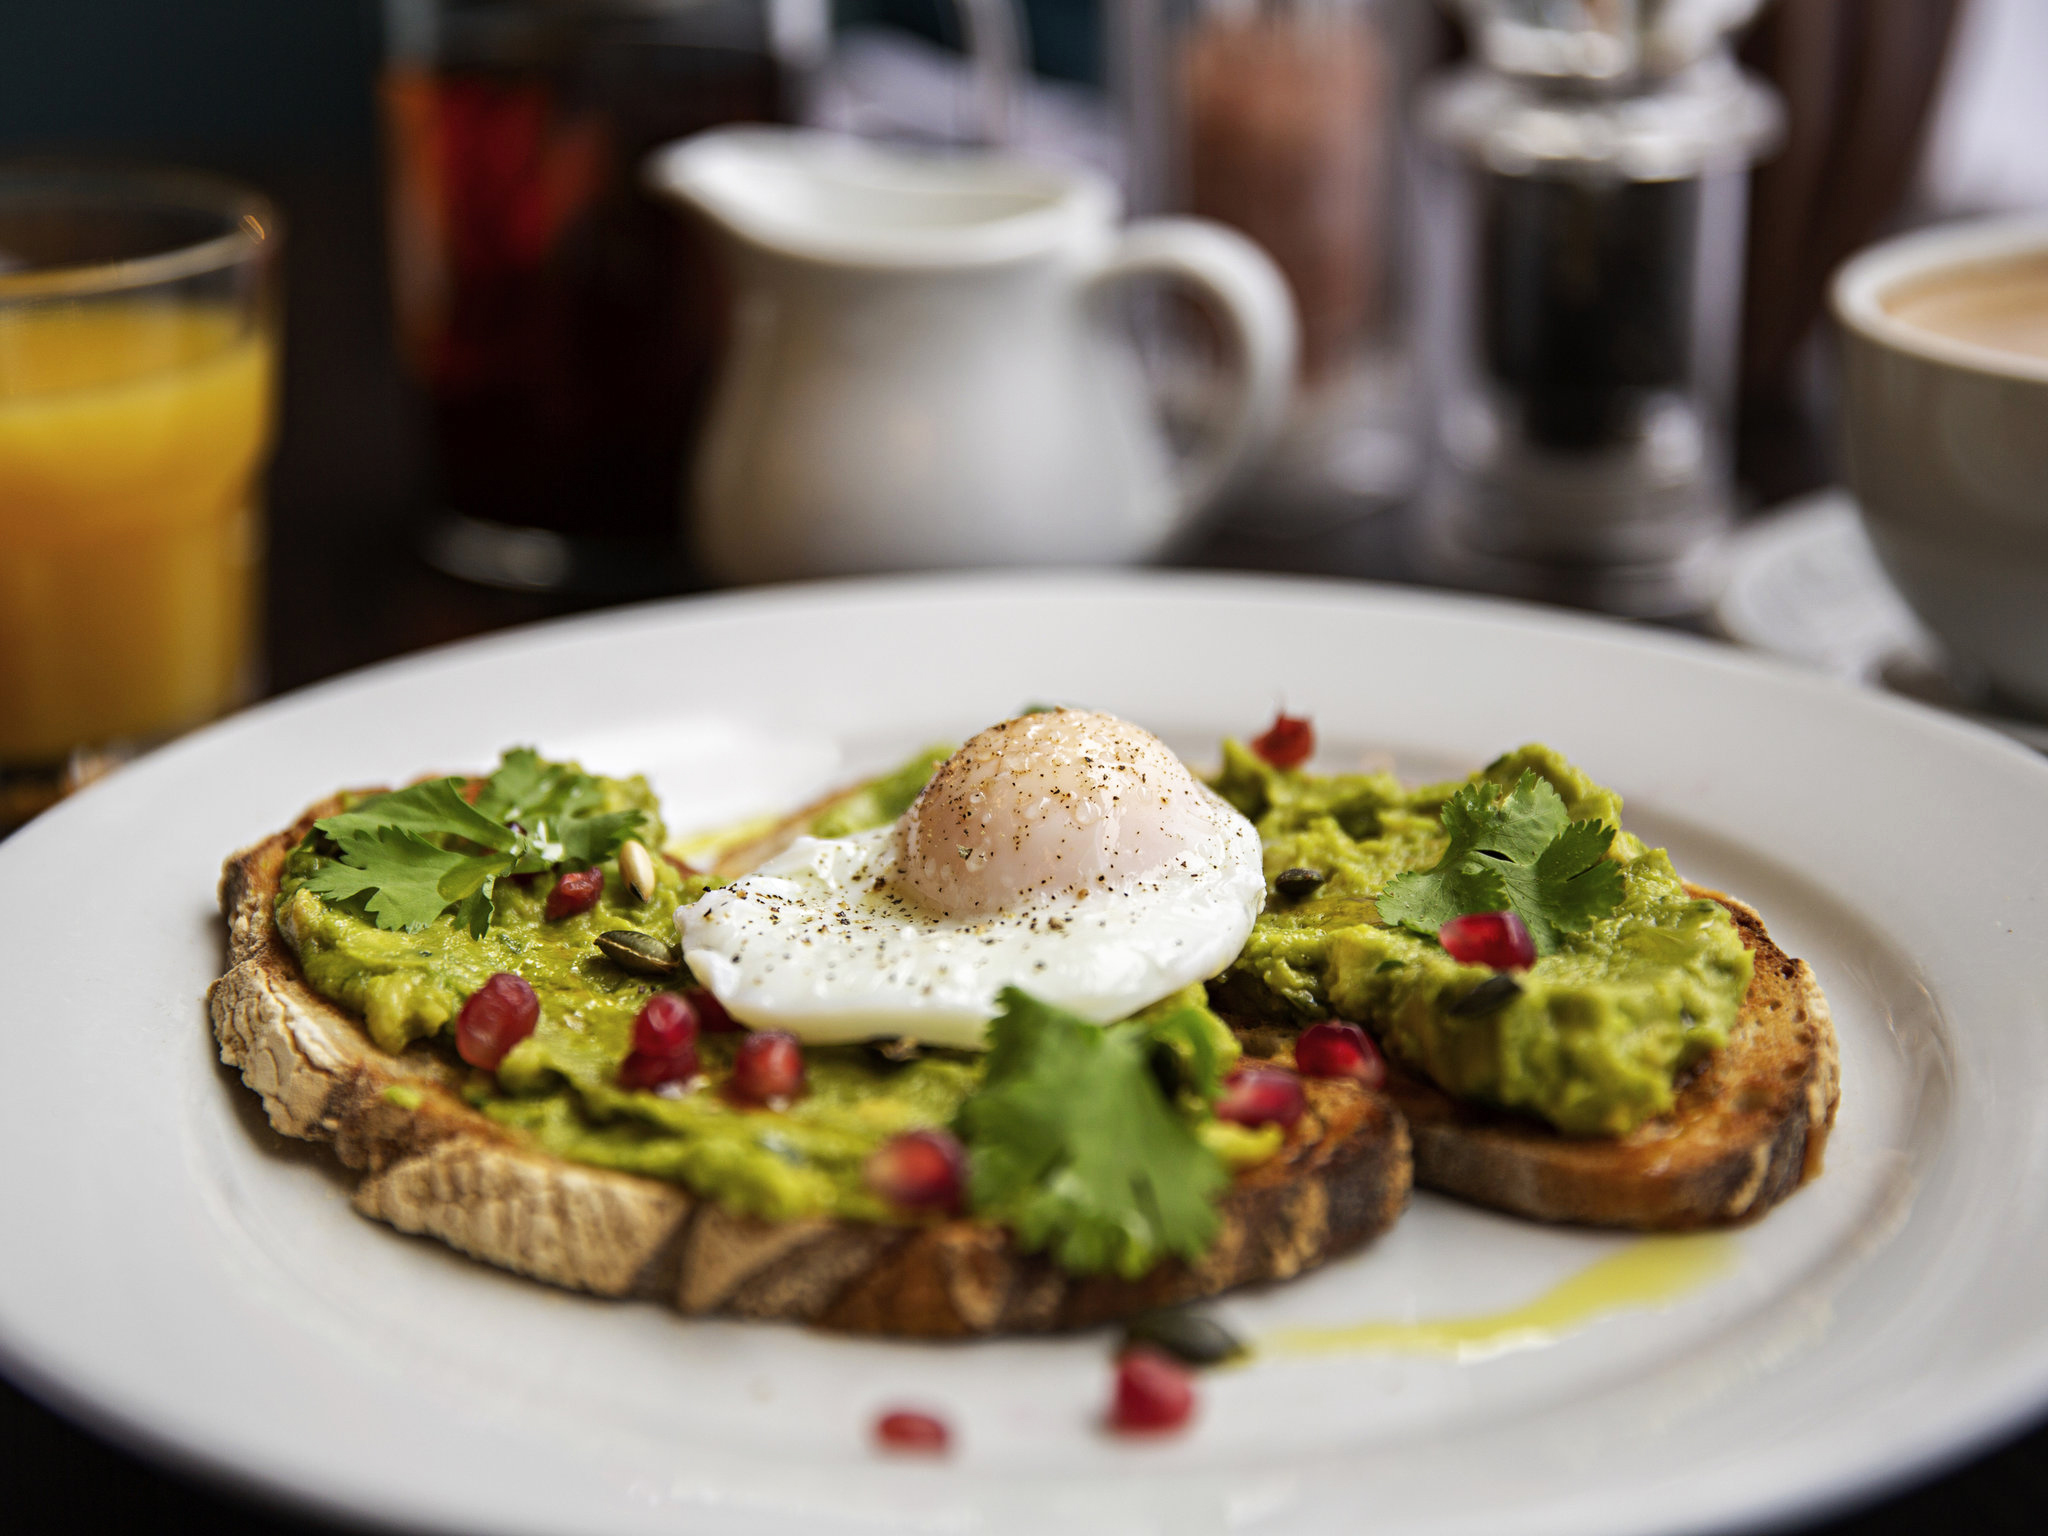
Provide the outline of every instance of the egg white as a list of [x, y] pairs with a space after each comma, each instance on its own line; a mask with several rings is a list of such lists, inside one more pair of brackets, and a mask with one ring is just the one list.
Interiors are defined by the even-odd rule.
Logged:
[[907, 1036], [932, 1045], [978, 1049], [1002, 988], [1013, 985], [1098, 1023], [1109, 1023], [1223, 969], [1239, 953], [1266, 898], [1260, 843], [1251, 823], [1198, 782], [1204, 828], [1158, 867], [1108, 886], [1045, 894], [1002, 911], [948, 916], [923, 900], [899, 869], [901, 838], [896, 824], [840, 839], [804, 838], [748, 876], [677, 912], [684, 962], [735, 1018], [752, 1027], [786, 1029], [807, 1042], [821, 1044]]

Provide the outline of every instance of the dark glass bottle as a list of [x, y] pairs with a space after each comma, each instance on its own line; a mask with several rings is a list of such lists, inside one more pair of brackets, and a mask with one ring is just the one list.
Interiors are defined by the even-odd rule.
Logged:
[[725, 323], [725, 295], [700, 233], [642, 185], [640, 163], [654, 146], [721, 123], [782, 119], [788, 93], [758, 0], [395, 0], [390, 9], [391, 57], [384, 82], [395, 290], [404, 355], [429, 404], [438, 509], [426, 543], [429, 558], [459, 575], [500, 584], [618, 592], [658, 590], [672, 581], [679, 487]]

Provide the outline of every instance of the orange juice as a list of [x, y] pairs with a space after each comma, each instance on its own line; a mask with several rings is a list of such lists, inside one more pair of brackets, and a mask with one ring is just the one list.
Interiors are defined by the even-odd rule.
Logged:
[[136, 299], [37, 303], [0, 309], [0, 765], [55, 760], [75, 746], [162, 734], [207, 718], [236, 702], [250, 657], [260, 536], [259, 481], [273, 429], [274, 345], [261, 325], [227, 307]]

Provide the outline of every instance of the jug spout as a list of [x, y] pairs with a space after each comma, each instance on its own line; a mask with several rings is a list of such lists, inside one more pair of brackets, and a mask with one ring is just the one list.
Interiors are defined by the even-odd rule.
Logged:
[[1096, 175], [1000, 155], [915, 154], [821, 132], [761, 126], [714, 130], [670, 146], [651, 159], [648, 174], [655, 187], [696, 211], [727, 236], [744, 245], [789, 258], [864, 268], [938, 269], [976, 267], [1038, 258], [1079, 237], [1106, 230], [1118, 216], [1119, 199], [1111, 183]]

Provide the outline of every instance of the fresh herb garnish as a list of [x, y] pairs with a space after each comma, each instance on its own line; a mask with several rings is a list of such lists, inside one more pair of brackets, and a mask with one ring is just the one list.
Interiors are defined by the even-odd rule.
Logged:
[[1213, 1102], [1228, 1052], [1199, 1004], [1154, 1009], [1125, 1022], [1101, 1027], [1010, 987], [999, 996], [1003, 1011], [990, 1025], [985, 1083], [960, 1109], [955, 1125], [971, 1155], [970, 1203], [977, 1213], [1011, 1227], [1026, 1252], [1049, 1248], [1061, 1267], [1080, 1275], [1110, 1272], [1136, 1279], [1168, 1254], [1193, 1259], [1213, 1242], [1220, 1223], [1213, 1203], [1229, 1181], [1221, 1160], [1197, 1139], [1187, 1114], [1162, 1088], [1153, 1053], [1171, 1051], [1182, 1105]]
[[311, 892], [335, 902], [363, 896], [365, 910], [380, 929], [417, 931], [454, 907], [474, 937], [483, 937], [495, 913], [495, 882], [504, 875], [540, 873], [563, 866], [587, 867], [611, 855], [646, 819], [640, 810], [603, 811], [603, 785], [574, 765], [546, 762], [529, 748], [506, 751], [497, 770], [481, 786], [473, 804], [465, 798], [466, 780], [450, 776], [371, 797], [346, 811], [318, 820], [315, 828], [339, 850], [339, 858], [323, 863], [305, 882]]
[[1511, 910], [1525, 922], [1539, 955], [1556, 951], [1562, 935], [1583, 931], [1622, 902], [1625, 884], [1620, 866], [1604, 858], [1616, 830], [1599, 820], [1570, 821], [1563, 800], [1549, 783], [1527, 769], [1504, 795], [1492, 781], [1480, 780], [1461, 787], [1444, 803], [1440, 820], [1451, 841], [1442, 858], [1431, 869], [1397, 874], [1383, 889], [1376, 901], [1381, 919], [1432, 936], [1451, 918], [1473, 913]]
[[530, 748], [514, 748], [503, 754], [499, 768], [482, 784], [475, 808], [514, 829], [549, 828], [564, 851], [559, 861], [574, 865], [590, 865], [615, 853], [622, 842], [645, 823], [644, 813], [636, 809], [603, 812], [605, 793], [602, 782], [574, 764], [543, 760]]

